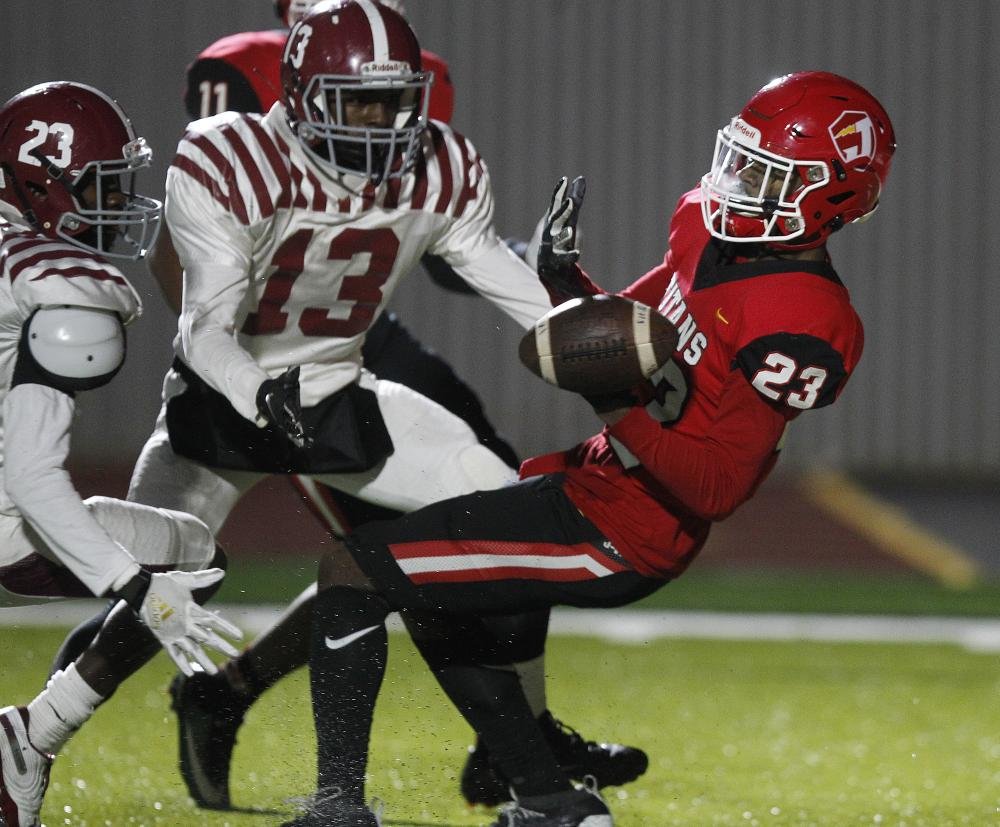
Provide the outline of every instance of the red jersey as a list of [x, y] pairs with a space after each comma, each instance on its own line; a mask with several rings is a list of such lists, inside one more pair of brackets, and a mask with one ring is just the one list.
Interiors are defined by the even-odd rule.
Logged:
[[671, 220], [669, 248], [664, 261], [620, 294], [659, 309], [680, 331], [675, 357], [640, 389], [645, 406], [635, 406], [622, 420], [568, 451], [529, 459], [522, 465], [521, 476], [564, 471], [567, 493], [582, 512], [595, 523], [639, 573], [669, 579], [681, 573], [704, 544], [712, 521], [722, 519], [750, 497], [774, 465], [785, 425], [803, 411], [834, 402], [861, 356], [864, 331], [846, 290], [829, 262], [739, 257], [740, 246], [712, 240], [702, 221], [699, 190], [683, 195]]
[[[201, 52], [187, 69], [187, 84], [185, 94], [185, 108], [193, 120], [228, 111], [266, 113], [282, 95], [281, 72], [281, 59], [288, 32], [284, 29], [233, 34], [220, 39]], [[447, 63], [436, 54], [422, 49], [423, 71], [433, 71], [435, 79], [429, 104], [428, 118], [449, 123], [452, 117], [454, 108], [454, 89], [450, 80]]]

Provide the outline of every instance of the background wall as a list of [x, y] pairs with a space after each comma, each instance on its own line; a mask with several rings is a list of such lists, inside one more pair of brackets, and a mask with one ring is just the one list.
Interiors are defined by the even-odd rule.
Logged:
[[[874, 91], [894, 119], [899, 145], [888, 190], [875, 220], [847, 230], [830, 243], [836, 264], [867, 326], [867, 352], [839, 404], [801, 417], [791, 431], [785, 467], [824, 465], [862, 471], [1000, 477], [1000, 339], [993, 333], [1000, 301], [1000, 281], [987, 251], [1000, 218], [994, 169], [1000, 71], [992, 46], [1000, 40], [1000, 4], [987, 0], [943, 4], [934, 0], [823, 1], [619, 0], [408, 0], [407, 9], [424, 46], [447, 57], [458, 92], [455, 125], [473, 139], [493, 173], [500, 233], [528, 237], [559, 175], [586, 174], [589, 192], [584, 210], [584, 264], [602, 285], [617, 290], [663, 258], [667, 220], [677, 197], [696, 182], [709, 163], [716, 130], [767, 80], [791, 70], [825, 69], [848, 75]], [[181, 99], [184, 66], [203, 47], [226, 32], [274, 26], [269, 0], [4, 0], [0, 9], [2, 99], [42, 80], [73, 79], [95, 84], [118, 98], [159, 153], [150, 190], [162, 194], [162, 178], [185, 121]], [[515, 360], [519, 331], [483, 301], [445, 294], [416, 273], [392, 302], [409, 326], [445, 355], [478, 390], [502, 429], [523, 453], [570, 444], [596, 424], [587, 406], [532, 377]], [[110, 387], [86, 397], [76, 450], [99, 464], [131, 464], [154, 420], [162, 371], [169, 362], [173, 320], [142, 266], [128, 270], [146, 300], [146, 314], [132, 333], [128, 367]]]

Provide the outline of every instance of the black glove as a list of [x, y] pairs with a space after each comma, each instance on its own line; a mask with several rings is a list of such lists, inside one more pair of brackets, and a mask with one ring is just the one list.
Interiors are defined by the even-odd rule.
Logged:
[[585, 177], [577, 176], [570, 185], [566, 177], [562, 177], [555, 187], [549, 209], [544, 219], [537, 261], [537, 271], [543, 284], [552, 293], [564, 300], [576, 297], [589, 295], [590, 291], [583, 286], [579, 269], [576, 265], [580, 255], [578, 247], [577, 223], [586, 189]]
[[259, 414], [269, 423], [281, 432], [298, 448], [309, 447], [312, 443], [312, 439], [306, 436], [301, 418], [302, 414], [300, 398], [299, 377], [300, 367], [296, 366], [288, 369], [276, 378], [265, 380], [261, 385], [257, 393], [256, 402]]

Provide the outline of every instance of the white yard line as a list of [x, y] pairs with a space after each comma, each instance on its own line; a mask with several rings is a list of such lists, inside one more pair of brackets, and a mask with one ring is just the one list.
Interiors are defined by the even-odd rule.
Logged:
[[[638, 645], [665, 638], [746, 640], [953, 644], [973, 651], [1000, 652], [1000, 619], [757, 613], [746, 614], [688, 611], [590, 610], [556, 609], [549, 626], [551, 634], [595, 637], [617, 643]], [[0, 609], [0, 627], [69, 627], [92, 615], [105, 604], [98, 601], [66, 601], [39, 606]], [[250, 636], [260, 632], [276, 618], [280, 610], [278, 606], [250, 606], [220, 605], [215, 608], [242, 628]], [[394, 616], [390, 624], [391, 631], [402, 631], [402, 626]]]

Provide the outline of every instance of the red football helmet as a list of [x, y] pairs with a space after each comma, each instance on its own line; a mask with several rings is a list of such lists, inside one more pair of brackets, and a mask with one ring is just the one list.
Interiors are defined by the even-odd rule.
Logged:
[[[342, 173], [362, 175], [376, 181], [403, 175], [415, 159], [421, 131], [425, 128], [432, 74], [421, 71], [421, 51], [415, 35], [406, 20], [395, 10], [372, 0], [328, 0], [312, 7], [295, 25], [289, 34], [282, 60], [282, 81], [289, 122], [302, 143], [318, 160]], [[357, 101], [378, 101], [392, 114], [391, 126], [349, 124], [347, 108]]]
[[817, 247], [835, 230], [870, 216], [876, 209], [896, 144], [891, 121], [880, 103], [861, 86], [845, 78], [828, 72], [801, 72], [779, 77], [757, 92], [737, 116], [718, 132], [712, 170], [701, 179], [703, 217], [706, 227], [715, 238], [731, 241], [759, 241], [779, 249], [801, 250]]
[[[137, 138], [128, 117], [114, 100], [93, 87], [73, 82], [52, 82], [37, 85], [11, 98], [0, 110], [0, 214], [17, 221], [25, 221], [42, 234], [63, 239], [77, 246], [105, 256], [134, 259], [141, 258], [154, 242], [162, 213], [162, 202], [134, 193], [135, 171], [149, 166], [152, 154], [144, 139]], [[128, 249], [118, 252], [113, 250], [116, 240], [121, 240]]]

